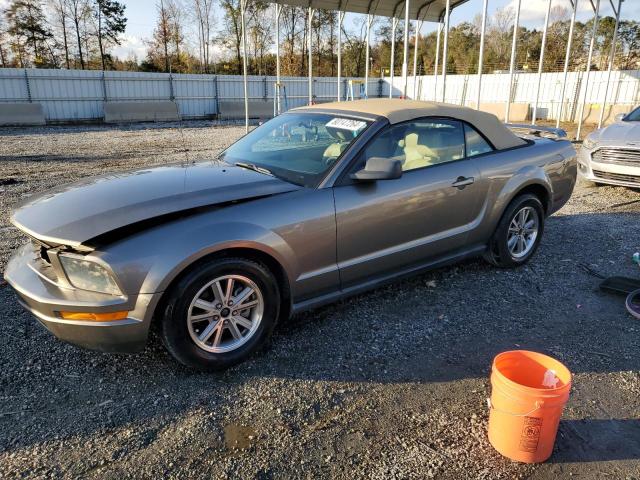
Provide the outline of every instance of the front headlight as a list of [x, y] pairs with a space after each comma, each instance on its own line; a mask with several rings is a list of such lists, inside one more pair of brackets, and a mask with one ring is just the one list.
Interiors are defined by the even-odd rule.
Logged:
[[64, 253], [59, 255], [60, 262], [70, 282], [74, 287], [85, 290], [116, 295], [121, 295], [121, 292], [111, 274], [103, 267], [96, 262], [87, 260], [81, 256], [65, 254]]
[[592, 139], [590, 135], [584, 139], [583, 143], [583, 147], [588, 150], [591, 150], [598, 146], [598, 142]]

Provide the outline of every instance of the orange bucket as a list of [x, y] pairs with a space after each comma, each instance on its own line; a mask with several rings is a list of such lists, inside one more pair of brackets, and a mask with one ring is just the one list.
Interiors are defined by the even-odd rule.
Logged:
[[493, 363], [491, 377], [492, 391], [491, 398], [488, 402], [490, 410], [488, 433], [489, 441], [498, 452], [512, 460], [528, 463], [543, 462], [549, 458], [552, 452], [562, 411], [568, 399], [571, 386], [571, 373], [562, 363], [548, 356], [535, 352], [519, 350], [504, 352], [496, 356]]

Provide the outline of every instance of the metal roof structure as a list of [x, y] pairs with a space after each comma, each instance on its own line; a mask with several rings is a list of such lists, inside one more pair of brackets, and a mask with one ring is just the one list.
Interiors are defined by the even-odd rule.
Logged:
[[[377, 16], [388, 17], [404, 18], [405, 0], [268, 0], [268, 3], [276, 3], [282, 5], [305, 7], [316, 9], [339, 11]], [[445, 14], [447, 0], [409, 0], [409, 20], [416, 20], [432, 22], [442, 22]], [[452, 9], [470, 0], [450, 0], [450, 8]]]
[[[366, 34], [364, 98], [368, 98], [369, 59], [371, 27], [376, 16], [392, 18], [392, 32], [393, 38], [400, 18], [404, 20], [403, 58], [402, 66], [403, 88], [401, 98], [408, 99], [408, 59], [410, 22], [415, 21], [415, 33], [413, 67], [414, 87], [413, 98], [416, 94], [417, 55], [421, 29], [425, 21], [438, 23], [434, 76], [435, 75], [434, 101], [439, 97], [439, 80], [441, 80], [441, 101], [445, 102], [448, 48], [448, 38], [451, 11], [470, 0], [265, 0], [275, 6], [276, 54], [276, 82], [274, 96], [274, 115], [281, 113], [280, 89], [280, 42], [279, 21], [283, 6], [294, 6], [308, 8], [307, 27], [310, 31], [314, 14], [317, 9], [338, 11], [337, 71], [336, 96], [339, 103], [342, 97], [341, 76], [341, 62], [342, 26], [346, 12], [366, 14]], [[601, 0], [588, 0], [594, 15], [582, 100], [580, 104], [576, 140], [580, 137], [599, 16]], [[514, 76], [520, 14], [522, 0], [515, 0], [516, 4], [512, 38], [508, 93], [505, 105], [505, 123], [509, 121], [510, 107], [514, 94]], [[620, 20], [620, 11], [624, 0], [617, 0], [617, 9], [614, 0], [608, 0], [615, 14], [615, 26], [609, 58], [608, 75], [597, 128], [602, 125], [604, 112], [606, 106]], [[245, 128], [248, 133], [249, 119], [247, 85], [246, 10], [250, 0], [240, 0], [245, 108]], [[487, 16], [488, 0], [483, 0], [477, 80], [477, 94], [476, 109], [480, 108], [482, 74]], [[540, 81], [544, 65], [544, 55], [552, 0], [546, 0], [546, 11], [538, 71], [538, 87], [534, 103], [531, 124], [536, 125]], [[573, 8], [567, 44], [561, 97], [564, 98], [578, 2], [587, 0], [564, 0]], [[308, 61], [308, 85], [309, 105], [314, 104], [313, 87], [313, 61]], [[389, 97], [393, 97], [393, 71], [396, 42], [392, 42], [390, 63], [391, 67], [391, 85]], [[307, 57], [312, 58], [312, 35], [307, 35]], [[558, 128], [564, 104], [562, 103], [557, 120]], [[442, 59], [440, 59], [440, 40], [443, 36]]]

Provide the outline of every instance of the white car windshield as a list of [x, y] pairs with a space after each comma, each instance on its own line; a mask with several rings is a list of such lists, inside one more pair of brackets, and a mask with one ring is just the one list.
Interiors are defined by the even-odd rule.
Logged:
[[227, 163], [274, 175], [292, 183], [311, 187], [317, 185], [331, 167], [354, 141], [372, 123], [364, 120], [319, 113], [287, 113], [274, 118], [251, 132], [222, 153], [221, 159]]

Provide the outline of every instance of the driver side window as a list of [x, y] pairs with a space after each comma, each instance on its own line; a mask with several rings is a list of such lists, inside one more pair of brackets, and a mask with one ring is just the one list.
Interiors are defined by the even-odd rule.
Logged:
[[465, 145], [464, 130], [461, 122], [455, 120], [431, 118], [408, 122], [391, 126], [365, 147], [358, 162], [357, 169], [362, 169], [370, 157], [380, 157], [401, 160], [403, 172], [457, 160], [465, 158]]

